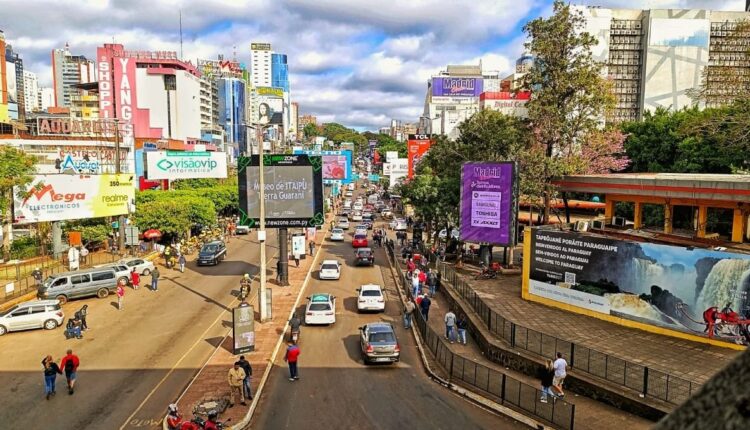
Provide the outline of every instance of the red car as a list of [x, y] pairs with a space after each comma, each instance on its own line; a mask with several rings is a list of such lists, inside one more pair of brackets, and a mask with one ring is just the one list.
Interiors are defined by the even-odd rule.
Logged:
[[354, 248], [358, 248], [367, 247], [368, 243], [367, 237], [368, 236], [360, 234], [356, 234], [353, 239], [352, 244]]

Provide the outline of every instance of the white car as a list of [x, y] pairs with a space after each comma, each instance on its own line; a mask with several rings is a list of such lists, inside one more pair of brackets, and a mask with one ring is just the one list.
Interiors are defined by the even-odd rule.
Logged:
[[398, 231], [406, 231], [407, 229], [407, 224], [405, 220], [403, 219], [397, 219], [395, 224], [393, 228], [393, 230]]
[[354, 235], [362, 235], [367, 236], [368, 232], [367, 227], [365, 226], [358, 225], [355, 229]]
[[[128, 258], [119, 260], [118, 264], [125, 264], [131, 271], [134, 266], [137, 272], [142, 275], [147, 276], [152, 272], [155, 266], [153, 262], [140, 258]], [[243, 227], [248, 228], [245, 226], [238, 226], [238, 235], [239, 233], [239, 227]]]
[[341, 268], [340, 263], [336, 260], [324, 260], [321, 264], [319, 275], [319, 279], [324, 280], [336, 280], [340, 279], [341, 272]]
[[345, 193], [345, 197], [351, 197], [353, 196], [353, 192], [352, 191], [348, 191]]
[[384, 218], [391, 218], [393, 215], [392, 211], [389, 209], [383, 209], [381, 212], [381, 216]]
[[331, 324], [335, 323], [335, 313], [336, 298], [328, 293], [316, 293], [309, 297], [305, 312], [304, 322], [306, 325], [317, 324]]
[[359, 312], [366, 311], [374, 311], [385, 312], [385, 297], [381, 286], [374, 284], [364, 284], [358, 290], [358, 295], [357, 308]]
[[249, 234], [250, 230], [249, 226], [242, 225], [238, 225], [235, 231], [237, 235], [245, 235]]
[[113, 268], [115, 271], [117, 283], [124, 282], [126, 285], [130, 283], [130, 276], [131, 270], [125, 263], [121, 263], [113, 263], [98, 265], [94, 266], [94, 268]]
[[354, 221], [361, 221], [363, 220], [362, 213], [357, 211], [358, 212], [354, 212], [351, 216], [351, 220]]
[[344, 205], [344, 209], [350, 210], [352, 206], [352, 202], [350, 201], [345, 201]]
[[333, 241], [344, 241], [344, 230], [340, 228], [334, 228], [331, 232], [330, 236], [330, 240]]
[[337, 224], [337, 227], [344, 230], [348, 230], [349, 228], [349, 223], [348, 219], [344, 218], [340, 218]]
[[0, 312], [0, 336], [12, 331], [18, 331], [32, 329], [43, 328], [47, 330], [52, 330], [63, 324], [64, 316], [61, 306], [57, 299], [52, 300], [38, 300], [21, 303], [16, 305], [4, 312]]

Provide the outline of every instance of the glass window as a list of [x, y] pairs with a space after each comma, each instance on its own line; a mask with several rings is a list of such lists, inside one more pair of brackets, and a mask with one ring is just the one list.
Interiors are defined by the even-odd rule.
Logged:
[[331, 310], [331, 308], [330, 304], [326, 303], [312, 303], [309, 308], [310, 311], [326, 311]]
[[71, 276], [71, 283], [74, 285], [90, 282], [90, 277], [87, 273], [83, 275], [77, 275]]
[[31, 307], [31, 314], [38, 314], [46, 312], [46, 306], [35, 306]]
[[324, 264], [323, 266], [322, 264], [321, 270], [338, 270], [338, 265], [332, 264]]
[[65, 285], [67, 282], [67, 278], [63, 277], [56, 280], [52, 283], [52, 287]]
[[29, 308], [21, 308], [23, 309], [19, 309], [11, 313], [10, 317], [18, 317], [28, 315], [29, 312]]
[[374, 343], [379, 342], [384, 342], [391, 343], [395, 342], [395, 338], [392, 332], [377, 332], [370, 334], [369, 341]]
[[95, 281], [101, 281], [113, 279], [115, 278], [115, 274], [112, 272], [107, 271], [105, 272], [96, 272], [92, 274], [92, 280]]
[[365, 290], [363, 291], [362, 292], [362, 296], [365, 297], [381, 297], [381, 292], [378, 290]]

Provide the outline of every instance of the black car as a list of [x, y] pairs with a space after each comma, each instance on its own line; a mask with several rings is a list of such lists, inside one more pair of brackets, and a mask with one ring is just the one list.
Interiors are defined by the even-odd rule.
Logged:
[[374, 266], [374, 254], [370, 248], [360, 248], [355, 251], [355, 266], [365, 265]]
[[198, 265], [216, 265], [226, 257], [226, 246], [224, 242], [220, 240], [216, 240], [205, 243], [200, 249], [197, 260], [196, 259]]

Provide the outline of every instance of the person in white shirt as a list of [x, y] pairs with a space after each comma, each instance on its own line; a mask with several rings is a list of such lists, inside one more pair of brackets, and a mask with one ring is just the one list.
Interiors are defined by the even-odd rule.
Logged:
[[451, 342], [449, 343], [454, 343], [455, 339], [456, 320], [456, 316], [450, 309], [445, 315], [444, 319], [446, 330], [445, 338]]
[[557, 357], [553, 364], [554, 371], [553, 384], [552, 384], [555, 391], [559, 393], [560, 397], [564, 397], [564, 393], [562, 387], [563, 382], [567, 374], [566, 371], [568, 363], [562, 356], [562, 353], [558, 352]]

